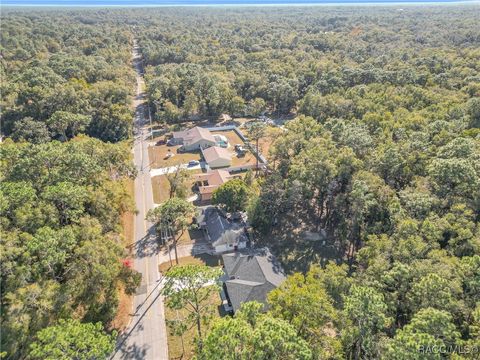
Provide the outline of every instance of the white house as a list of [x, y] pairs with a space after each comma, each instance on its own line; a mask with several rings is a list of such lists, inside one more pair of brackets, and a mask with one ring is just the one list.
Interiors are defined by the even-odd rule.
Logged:
[[202, 149], [203, 156], [205, 160], [210, 168], [214, 168], [227, 167], [231, 165], [232, 159], [232, 153], [228, 150], [224, 148], [216, 146], [213, 146], [208, 148]]
[[245, 249], [247, 244], [247, 240], [243, 227], [238, 229], [228, 229], [218, 238], [211, 243], [214, 248], [216, 253], [222, 253], [234, 250]]
[[216, 253], [220, 253], [247, 248], [248, 239], [245, 228], [245, 224], [241, 222], [228, 221], [221, 212], [217, 208], [210, 206], [211, 207], [201, 208], [196, 216], [196, 220], [201, 230], [203, 230], [206, 238], [210, 243], [214, 249]]

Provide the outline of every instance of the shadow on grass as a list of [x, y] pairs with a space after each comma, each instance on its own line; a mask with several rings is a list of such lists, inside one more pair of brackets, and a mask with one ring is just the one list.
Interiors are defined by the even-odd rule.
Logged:
[[[205, 265], [211, 267], [217, 267], [222, 265], [221, 257], [204, 253], [201, 254], [192, 254], [194, 255], [179, 258], [179, 266], [192, 264], [199, 265]], [[167, 272], [171, 267], [176, 265], [175, 263], [175, 259], [172, 259], [172, 265], [170, 262], [166, 262], [159, 265], [159, 272], [163, 273]]]

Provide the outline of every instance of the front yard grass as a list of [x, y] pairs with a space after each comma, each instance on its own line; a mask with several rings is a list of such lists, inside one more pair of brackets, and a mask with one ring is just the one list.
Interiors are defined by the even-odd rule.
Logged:
[[[195, 353], [195, 339], [197, 335], [197, 331], [195, 325], [183, 334], [183, 347], [182, 344], [182, 337], [173, 335], [169, 326], [167, 324], [167, 341], [168, 345], [169, 359], [181, 359], [183, 360], [192, 359]], [[221, 304], [220, 294], [218, 292], [214, 292], [207, 301], [210, 305], [209, 311], [211, 318], [206, 321], [202, 320], [202, 333], [206, 334], [214, 320], [226, 315]], [[189, 314], [184, 310], [175, 310], [165, 307], [165, 318], [168, 320], [173, 320], [186, 317]], [[182, 351], [184, 347], [185, 352]]]
[[[159, 204], [169, 199], [170, 187], [168, 180], [166, 175], [159, 175], [151, 178], [153, 195], [153, 199], [155, 204]], [[188, 196], [192, 196], [194, 194], [193, 190], [193, 186], [195, 182], [194, 174], [198, 174], [203, 172], [202, 169], [197, 169], [193, 170], [189, 170], [190, 177], [189, 182], [189, 189], [191, 190]]]
[[170, 185], [166, 176], [167, 175], [160, 175], [151, 178], [152, 187], [153, 195], [153, 199], [155, 204], [159, 204], [164, 202], [169, 199], [170, 187]]
[[[197, 254], [199, 255], [183, 257], [179, 258], [179, 265], [188, 265], [192, 264], [203, 265], [214, 267], [221, 266], [221, 260], [219, 256], [212, 255], [208, 254]], [[164, 273], [171, 268], [170, 262], [166, 262], [159, 265], [159, 272]]]
[[[148, 147], [149, 158], [151, 163], [151, 168], [163, 168], [187, 163], [193, 160], [200, 161], [201, 157], [201, 153], [199, 151], [193, 152], [187, 152], [183, 153], [178, 151], [180, 145], [175, 146], [159, 145], [161, 146], [154, 145]], [[174, 156], [168, 159], [165, 159], [166, 155], [170, 152], [174, 154]]]
[[177, 243], [180, 245], [190, 244], [196, 242], [200, 242], [203, 240], [204, 236], [202, 230], [196, 229], [188, 229], [190, 230], [184, 232], [182, 236], [178, 239]]
[[[196, 327], [194, 326], [186, 331], [183, 335], [183, 347], [182, 344], [182, 336], [173, 335], [167, 321], [167, 338], [169, 355], [169, 359], [189, 359], [193, 358], [195, 351], [195, 339], [197, 335]], [[215, 319], [226, 315], [222, 305], [220, 294], [214, 291], [208, 299], [210, 319], [202, 321], [202, 331], [204, 335]], [[179, 258], [179, 265], [195, 264], [213, 267], [221, 266], [221, 260], [219, 256], [204, 254], [198, 254], [198, 255]], [[165, 307], [165, 318], [168, 320], [174, 320], [178, 318], [185, 318], [189, 313], [184, 310], [175, 310]], [[170, 269], [170, 261], [159, 265], [159, 269], [163, 274]]]

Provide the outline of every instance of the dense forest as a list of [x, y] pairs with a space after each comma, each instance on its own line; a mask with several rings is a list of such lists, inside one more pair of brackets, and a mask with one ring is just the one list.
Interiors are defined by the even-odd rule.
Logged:
[[[149, 101], [155, 119], [161, 124], [216, 117], [222, 113], [241, 116], [291, 117], [271, 146], [268, 172], [252, 181], [250, 198], [246, 207], [259, 244], [269, 246], [290, 273], [286, 283], [269, 295], [270, 310], [255, 320], [247, 306], [238, 317], [219, 319], [205, 337], [204, 350], [210, 359], [412, 359], [477, 359], [480, 340], [480, 15], [479, 6], [399, 7], [186, 8], [64, 11], [55, 14], [21, 11], [2, 14], [2, 133], [11, 138], [2, 145], [2, 322], [4, 347], [11, 358], [23, 357], [34, 338], [33, 355], [41, 345], [39, 341], [62, 326], [80, 326], [72, 321], [109, 323], [119, 281], [131, 286], [135, 276], [114, 260], [122, 256], [116, 245], [118, 215], [127, 205], [120, 179], [133, 175], [123, 143], [109, 144], [129, 137], [132, 116], [128, 106], [131, 90], [130, 48], [133, 35], [137, 36], [144, 59]], [[309, 241], [302, 235], [307, 232], [324, 233], [324, 241]], [[272, 343], [254, 343], [261, 330], [270, 336]], [[448, 351], [419, 353], [419, 348], [436, 345]], [[242, 347], [235, 341], [245, 339]]]
[[[311, 348], [310, 356], [278, 351], [281, 358], [335, 358], [436, 359], [446, 355], [419, 352], [419, 346], [435, 345], [463, 349], [479, 345], [480, 285], [480, 15], [478, 8], [368, 8], [346, 9], [313, 8], [162, 11], [162, 16], [148, 16], [150, 23], [138, 36], [145, 59], [149, 98], [157, 120], [172, 123], [188, 119], [213, 117], [225, 112], [235, 116], [254, 116], [267, 112], [273, 117], [292, 115], [297, 117], [285, 125], [283, 135], [275, 140], [269, 155], [269, 175], [256, 181], [256, 193], [250, 198], [249, 217], [261, 243], [270, 246], [290, 272], [298, 271], [270, 296], [271, 316], [288, 321]], [[237, 340], [245, 336], [242, 320], [221, 320], [205, 340], [211, 346], [206, 350], [213, 359], [254, 358], [264, 350], [246, 340], [243, 349], [222, 337], [222, 332]], [[301, 234], [307, 231], [325, 233], [325, 242], [308, 242]], [[471, 351], [456, 358], [473, 358], [478, 355]]]
[[120, 222], [121, 215], [135, 208], [127, 191], [127, 182], [135, 176], [128, 142], [118, 142], [129, 138], [132, 125], [131, 94], [134, 90], [131, 64], [131, 33], [88, 17], [86, 13], [66, 12], [6, 12], [2, 10], [1, 53], [2, 135], [7, 137], [0, 146], [1, 262], [1, 358], [14, 359], [106, 358], [115, 344], [115, 332], [106, 335], [116, 314], [120, 290], [132, 294], [139, 282], [139, 275], [128, 266]]
[[[197, 116], [215, 116], [223, 112], [239, 115], [256, 115], [266, 110], [280, 115], [296, 110], [324, 122], [327, 118], [360, 119], [368, 113], [381, 112], [381, 106], [392, 114], [397, 110], [417, 110], [442, 106], [445, 101], [461, 104], [478, 94], [478, 54], [479, 32], [478, 15], [469, 8], [409, 8], [401, 10], [393, 8], [359, 8], [348, 9], [317, 8], [261, 9], [214, 10], [208, 9], [162, 11], [162, 15], [151, 14], [144, 21], [150, 21], [139, 34], [141, 48], [147, 65], [148, 90], [151, 104], [159, 119], [174, 121]], [[375, 110], [369, 102], [376, 100]], [[449, 24], [455, 24], [454, 30]]]
[[130, 65], [132, 33], [125, 29], [104, 23], [102, 13], [92, 17], [83, 12], [46, 12], [41, 11], [25, 12], [6, 13], [2, 20], [1, 44], [2, 60], [2, 132], [16, 141], [24, 140], [36, 143], [43, 143], [54, 139], [61, 140], [71, 138], [80, 133], [111, 142], [127, 139], [131, 133], [132, 113], [129, 105], [134, 73]]

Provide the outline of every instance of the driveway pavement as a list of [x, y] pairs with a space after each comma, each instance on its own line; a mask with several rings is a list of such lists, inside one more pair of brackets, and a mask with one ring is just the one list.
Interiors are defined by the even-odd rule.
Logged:
[[[155, 169], [151, 169], [150, 172], [150, 176], [152, 177], [166, 174], [175, 172], [177, 170], [177, 166], [172, 166], [170, 167], [161, 168]], [[192, 166], [188, 166], [188, 164], [181, 164], [180, 166], [182, 169], [193, 170], [201, 169], [205, 165], [201, 163], [200, 164]]]

